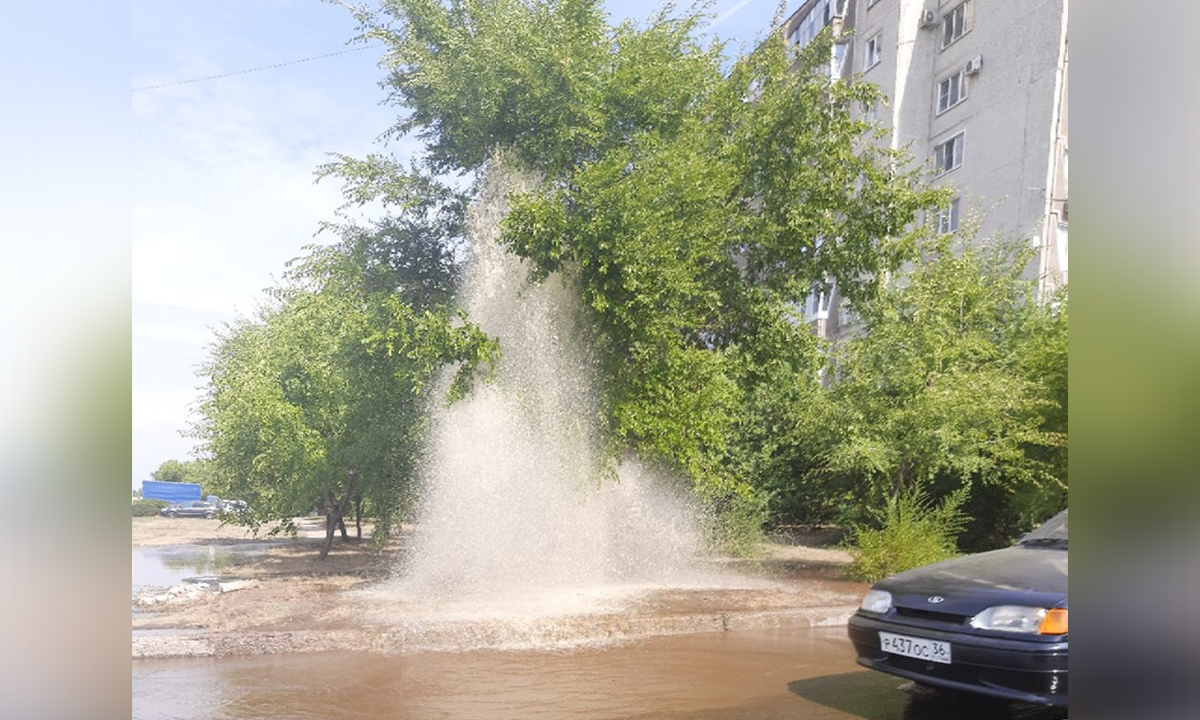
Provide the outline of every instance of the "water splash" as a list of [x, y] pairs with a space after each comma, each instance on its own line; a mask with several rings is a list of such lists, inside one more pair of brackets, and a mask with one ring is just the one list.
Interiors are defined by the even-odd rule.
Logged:
[[557, 275], [539, 284], [528, 283], [528, 265], [498, 245], [499, 228], [510, 194], [534, 189], [536, 178], [493, 163], [467, 219], [473, 252], [465, 294], [469, 316], [502, 345], [496, 378], [468, 398], [438, 412], [434, 420], [433, 446], [417, 535], [400, 588], [419, 601], [473, 603], [494, 607], [543, 605], [546, 612], [601, 605], [625, 590], [668, 584], [692, 584], [705, 574], [698, 560], [703, 543], [685, 497], [632, 462], [618, 467], [619, 482], [598, 479], [602, 465], [594, 366], [580, 321], [577, 296]]

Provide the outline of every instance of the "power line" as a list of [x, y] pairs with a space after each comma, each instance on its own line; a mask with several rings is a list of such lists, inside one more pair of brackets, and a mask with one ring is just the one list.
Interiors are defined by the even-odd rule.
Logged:
[[266, 70], [337, 56], [369, 49], [374, 46], [367, 46], [353, 48], [331, 53], [303, 58], [269, 65], [214, 75], [148, 86], [133, 88], [132, 92], [151, 90], [180, 85], [223, 78]]

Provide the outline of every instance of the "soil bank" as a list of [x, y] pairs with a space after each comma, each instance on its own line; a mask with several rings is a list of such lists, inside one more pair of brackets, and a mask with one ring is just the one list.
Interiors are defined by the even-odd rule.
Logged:
[[[844, 624], [867, 585], [842, 579], [850, 557], [844, 550], [828, 546], [829, 534], [800, 532], [765, 545], [758, 560], [718, 558], [713, 561], [752, 576], [772, 579], [772, 586], [753, 589], [678, 590], [653, 593], [621, 613], [591, 615], [565, 624], [559, 620], [510, 623], [433, 622], [412, 619], [412, 608], [385, 600], [371, 590], [395, 575], [409, 532], [401, 532], [382, 549], [370, 540], [367, 527], [362, 541], [336, 541], [326, 560], [317, 559], [324, 536], [323, 518], [300, 518], [298, 536], [288, 538], [255, 537], [249, 530], [210, 519], [134, 517], [132, 529], [133, 547], [185, 545], [218, 548], [256, 547], [253, 553], [232, 553], [233, 561], [221, 568], [219, 575], [172, 587], [144, 590], [133, 597], [133, 657], [222, 656], [336, 650], [369, 650], [383, 652], [546, 646], [583, 641], [618, 641], [646, 636], [752, 628]], [[281, 541], [263, 549], [262, 539]]]

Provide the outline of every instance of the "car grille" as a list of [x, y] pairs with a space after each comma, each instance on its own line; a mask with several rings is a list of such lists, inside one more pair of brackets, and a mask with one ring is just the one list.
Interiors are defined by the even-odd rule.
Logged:
[[965, 624], [969, 618], [958, 614], [944, 613], [927, 610], [912, 608], [898, 607], [894, 610], [897, 616], [918, 619], [928, 622], [957, 626], [961, 626]]

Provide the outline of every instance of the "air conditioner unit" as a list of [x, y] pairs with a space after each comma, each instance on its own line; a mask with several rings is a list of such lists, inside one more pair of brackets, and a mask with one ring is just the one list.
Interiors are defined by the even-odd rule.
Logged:
[[935, 10], [927, 9], [922, 11], [920, 18], [920, 27], [925, 28], [930, 28], [938, 26], [941, 23]]
[[968, 61], [965, 66], [964, 69], [965, 74], [972, 75], [979, 73], [982, 68], [982, 56], [976, 56]]

